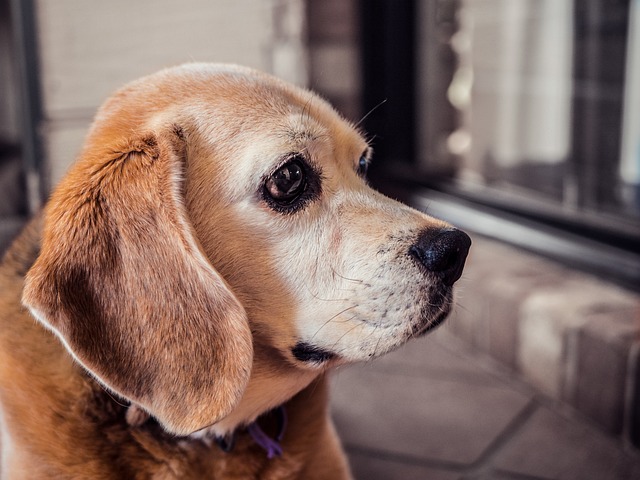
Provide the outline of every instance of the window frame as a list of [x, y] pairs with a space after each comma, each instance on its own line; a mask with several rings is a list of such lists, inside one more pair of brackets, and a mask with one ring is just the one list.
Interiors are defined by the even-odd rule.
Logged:
[[[416, 151], [421, 145], [418, 137], [417, 82], [417, 35], [430, 35], [418, 26], [418, 0], [391, 1], [383, 0], [360, 0], [361, 38], [363, 73], [362, 111], [369, 112], [363, 122], [364, 129], [374, 138], [375, 160], [371, 173], [372, 184], [382, 192], [400, 199], [435, 216], [441, 217], [473, 232], [499, 240], [557, 260], [562, 263], [600, 276], [634, 290], [640, 290], [640, 230], [626, 227], [611, 218], [587, 213], [568, 213], [550, 203], [514, 196], [490, 189], [480, 190], [464, 188], [451, 179], [456, 163], [456, 157], [442, 158], [433, 153], [435, 169], [426, 173], [416, 158]], [[433, 7], [433, 16], [453, 31], [456, 27], [455, 11], [461, 0], [429, 2]], [[576, 68], [586, 70], [588, 55], [575, 55]], [[444, 121], [448, 128], [454, 128], [456, 111], [445, 113]], [[593, 161], [589, 158], [571, 158], [572, 168], [579, 168], [582, 162]], [[591, 67], [591, 75], [603, 74], [597, 65]], [[445, 95], [442, 85], [433, 95]], [[588, 131], [584, 130], [571, 135], [589, 135]], [[594, 13], [576, 11], [576, 15]], [[619, 118], [622, 123], [622, 105]], [[592, 5], [602, 0], [593, 0]]]

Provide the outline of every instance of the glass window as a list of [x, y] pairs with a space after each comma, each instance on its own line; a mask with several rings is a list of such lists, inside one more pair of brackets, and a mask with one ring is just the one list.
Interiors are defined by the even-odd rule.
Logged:
[[363, 73], [364, 128], [373, 136], [376, 155], [371, 177], [376, 188], [476, 232], [492, 236], [638, 288], [640, 274], [640, 0], [365, 0], [361, 2]]
[[640, 2], [592, 0], [460, 0], [439, 2], [418, 2], [418, 90], [418, 162], [423, 172], [442, 175], [460, 191], [523, 211], [577, 222], [583, 225], [640, 238], [640, 39]]

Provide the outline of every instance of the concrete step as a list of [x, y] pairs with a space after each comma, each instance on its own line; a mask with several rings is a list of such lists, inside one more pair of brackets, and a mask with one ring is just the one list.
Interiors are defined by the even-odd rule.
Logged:
[[552, 401], [516, 374], [454, 336], [446, 324], [440, 330], [424, 338], [414, 340], [399, 350], [369, 364], [343, 368], [333, 374], [332, 407], [334, 420], [347, 452], [356, 479], [377, 480], [405, 480], [418, 479], [453, 480], [524, 479], [629, 480], [640, 478], [640, 452], [625, 447], [621, 439], [607, 435], [582, 415], [558, 402]]
[[607, 433], [620, 436], [640, 448], [640, 384], [638, 351], [640, 347], [640, 295], [599, 279], [559, 265], [549, 260], [476, 236], [474, 244], [459, 290], [458, 307], [449, 320], [450, 332], [507, 366], [552, 399], [567, 403], [592, 420]]

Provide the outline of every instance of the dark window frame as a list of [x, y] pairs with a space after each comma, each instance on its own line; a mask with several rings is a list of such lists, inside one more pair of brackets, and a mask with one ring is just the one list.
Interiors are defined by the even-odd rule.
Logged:
[[[376, 153], [371, 175], [373, 185], [385, 193], [478, 233], [516, 245], [621, 284], [635, 290], [640, 289], [640, 237], [636, 231], [617, 227], [615, 222], [595, 216], [581, 215], [570, 216], [551, 207], [496, 194], [489, 190], [482, 192], [471, 192], [455, 185], [445, 167], [439, 174], [424, 175], [416, 157], [417, 139], [417, 36], [419, 32], [417, 0], [360, 0], [361, 42], [363, 73], [362, 111], [369, 112], [363, 122], [364, 128], [372, 138]], [[599, 136], [585, 119], [585, 115], [598, 115], [603, 107], [578, 96], [573, 101], [572, 142], [589, 151], [575, 149], [569, 164], [574, 170], [593, 160], [593, 156], [605, 149], [611, 149], [610, 137]], [[611, 62], [604, 64], [598, 60], [609, 55], [601, 51], [595, 61], [593, 53], [585, 52], [586, 46], [575, 50], [574, 67], [579, 79], [597, 79], [610, 74]], [[574, 16], [584, 42], [592, 46], [598, 33], [588, 22], [601, 5], [602, 0], [592, 0], [575, 9]], [[460, 0], [439, 0], [431, 3], [440, 7], [441, 22], [455, 22], [455, 8]], [[585, 183], [599, 180], [593, 176], [580, 180]], [[577, 142], [576, 137], [583, 138], [589, 136], [590, 142]], [[613, 155], [621, 148], [618, 144], [608, 154]], [[621, 119], [621, 111], [607, 114]], [[590, 198], [580, 197], [579, 202], [588, 203]], [[595, 186], [587, 191], [598, 193]], [[620, 123], [611, 127], [620, 130]], [[445, 160], [455, 163], [454, 158]]]

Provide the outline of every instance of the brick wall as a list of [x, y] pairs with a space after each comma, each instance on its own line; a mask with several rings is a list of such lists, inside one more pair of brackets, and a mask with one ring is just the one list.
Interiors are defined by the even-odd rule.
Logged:
[[39, 0], [36, 4], [44, 119], [41, 126], [45, 150], [48, 186], [54, 185], [64, 173], [78, 152], [95, 110], [108, 95], [128, 81], [166, 67], [190, 61], [205, 61], [238, 63], [274, 73], [290, 81], [302, 84], [307, 83], [307, 64], [304, 46], [304, 0], [194, 0], [185, 5], [167, 0], [129, 2], [122, 0], [98, 3], [79, 0], [60, 0], [54, 2]]
[[620, 436], [630, 443], [640, 447], [640, 295], [593, 276], [585, 274], [532, 254], [477, 236], [459, 290], [459, 306], [450, 319], [447, 327], [456, 335], [485, 353], [537, 388], [550, 399], [569, 405], [609, 434]]
[[359, 118], [360, 74], [358, 36], [357, 0], [194, 0], [187, 8], [170, 0], [130, 2], [119, 0], [98, 5], [76, 0], [51, 1], [35, 0], [35, 8], [43, 118], [39, 126], [44, 149], [44, 182], [47, 190], [57, 183], [77, 154], [96, 109], [112, 92], [129, 81], [165, 67], [191, 61], [207, 61], [239, 63], [270, 72], [299, 85], [309, 86], [328, 99], [350, 120]]

